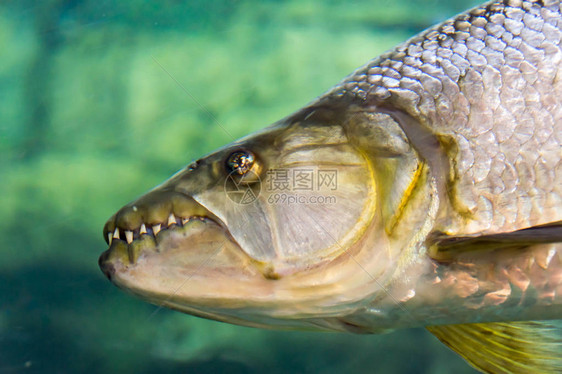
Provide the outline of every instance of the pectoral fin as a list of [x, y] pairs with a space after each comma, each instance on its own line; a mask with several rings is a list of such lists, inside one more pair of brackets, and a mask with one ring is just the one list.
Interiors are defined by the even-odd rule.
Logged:
[[488, 235], [474, 236], [450, 236], [440, 233], [434, 233], [430, 235], [428, 240], [429, 256], [438, 261], [449, 261], [463, 253], [475, 251], [510, 250], [523, 248], [538, 244], [562, 242], [562, 221], [558, 221], [547, 224], [532, 227], [511, 232]]
[[484, 373], [532, 373], [537, 374], [562, 373], [562, 321], [538, 322], [524, 321], [526, 322], [492, 323], [432, 326], [426, 328], [446, 345], [459, 354], [473, 366]]

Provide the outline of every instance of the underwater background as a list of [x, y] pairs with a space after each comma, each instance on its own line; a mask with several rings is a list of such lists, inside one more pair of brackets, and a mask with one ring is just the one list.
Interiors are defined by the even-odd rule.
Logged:
[[106, 245], [101, 235], [104, 222], [121, 206], [145, 192], [197, 158], [235, 139], [261, 128], [297, 110], [369, 60], [420, 31], [474, 5], [478, 1], [458, 0], [325, 0], [124, 1], [112, 0], [0, 0], [0, 374], [17, 373], [408, 373], [476, 373], [472, 368], [423, 329], [404, 330], [384, 335], [363, 335], [266, 331], [209, 321], [150, 305], [118, 290], [101, 274], [96, 261]]

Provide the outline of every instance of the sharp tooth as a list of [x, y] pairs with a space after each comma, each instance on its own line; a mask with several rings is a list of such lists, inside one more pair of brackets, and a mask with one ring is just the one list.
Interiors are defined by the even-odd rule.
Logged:
[[108, 233], [108, 239], [109, 245], [111, 245], [113, 237], [113, 233]]
[[116, 228], [113, 234], [113, 238], [118, 239], [120, 239], [119, 232], [119, 230], [120, 229]]
[[156, 235], [161, 229], [161, 224], [156, 224], [158, 225], [155, 225], [152, 227], [154, 235]]
[[128, 244], [129, 243], [130, 244], [133, 240], [133, 232], [128, 230], [126, 230], [125, 232], [125, 236]]
[[188, 218], [182, 218], [182, 224], [184, 225], [191, 219]]
[[147, 232], [146, 227], [144, 223], [143, 223], [140, 228], [139, 233], [140, 235], [148, 233]]
[[172, 225], [173, 224], [177, 224], [177, 222], [175, 216], [171, 213], [168, 219], [168, 226]]

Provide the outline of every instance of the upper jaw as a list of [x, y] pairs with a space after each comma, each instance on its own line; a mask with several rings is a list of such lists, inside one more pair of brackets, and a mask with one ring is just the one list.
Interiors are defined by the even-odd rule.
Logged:
[[158, 252], [162, 250], [157, 243], [162, 236], [179, 229], [187, 230], [194, 225], [208, 224], [225, 228], [221, 220], [188, 195], [176, 191], [166, 190], [154, 190], [122, 208], [106, 222], [103, 231], [104, 238], [110, 247], [100, 257], [99, 264], [103, 272], [110, 278], [115, 269], [114, 263], [118, 261], [125, 265], [130, 265], [135, 263], [141, 253], [146, 252]]
[[125, 240], [129, 243], [143, 234], [153, 232], [157, 234], [159, 230], [174, 225], [183, 225], [191, 217], [200, 217], [211, 220], [218, 224], [219, 220], [216, 216], [192, 198], [192, 197], [180, 192], [169, 190], [155, 190], [124, 206], [106, 222], [103, 232], [104, 238], [109, 245], [113, 238]]

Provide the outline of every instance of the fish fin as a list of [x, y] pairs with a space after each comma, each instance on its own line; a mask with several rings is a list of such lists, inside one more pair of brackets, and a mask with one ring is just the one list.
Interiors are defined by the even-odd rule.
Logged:
[[524, 321], [520, 322], [505, 322], [470, 324], [430, 326], [426, 328], [446, 345], [459, 354], [469, 363], [477, 369], [485, 373], [528, 373], [541, 374], [562, 372], [562, 321]]
[[535, 226], [511, 232], [477, 236], [451, 236], [438, 232], [434, 232], [428, 236], [428, 253], [434, 260], [441, 261], [448, 261], [454, 259], [460, 254], [474, 251], [509, 250], [525, 248], [533, 245], [551, 243], [562, 242], [562, 221], [557, 221], [546, 224]]

